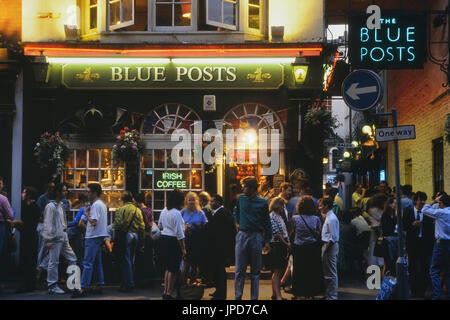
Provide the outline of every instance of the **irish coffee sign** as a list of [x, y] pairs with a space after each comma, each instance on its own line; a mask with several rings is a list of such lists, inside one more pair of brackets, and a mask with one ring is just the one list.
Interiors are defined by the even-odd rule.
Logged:
[[284, 84], [284, 66], [280, 64], [254, 64], [250, 63], [229, 65], [223, 64], [214, 64], [178, 65], [174, 63], [162, 64], [95, 64], [89, 65], [73, 63], [61, 64], [61, 82], [65, 87], [75, 89], [108, 89], [112, 88], [125, 89], [201, 89], [207, 88], [214, 89], [277, 89]]

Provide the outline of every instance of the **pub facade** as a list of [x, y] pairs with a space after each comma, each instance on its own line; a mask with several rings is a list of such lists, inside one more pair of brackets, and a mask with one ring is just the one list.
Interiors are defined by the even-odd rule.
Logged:
[[[219, 193], [228, 201], [239, 191], [239, 180], [249, 174], [259, 178], [269, 172], [270, 180], [287, 181], [289, 172], [297, 168], [309, 169], [310, 162], [300, 151], [306, 133], [302, 128], [302, 116], [310, 103], [320, 96], [324, 88], [324, 65], [334, 54], [324, 45], [323, 2], [314, 0], [296, 1], [251, 0], [207, 0], [165, 1], [142, 0], [23, 1], [22, 6], [22, 40], [27, 63], [24, 69], [23, 155], [22, 182], [43, 187], [48, 175], [37, 168], [33, 158], [33, 149], [39, 136], [46, 131], [59, 131], [70, 152], [60, 179], [68, 184], [73, 211], [82, 205], [78, 196], [87, 190], [87, 183], [98, 182], [103, 186], [105, 202], [112, 211], [120, 206], [120, 197], [124, 190], [139, 192], [152, 192], [152, 208], [157, 213], [163, 209], [169, 191], [178, 188], [184, 191]], [[137, 130], [144, 145], [143, 155], [136, 164], [114, 160], [112, 154], [117, 137], [123, 129]], [[260, 129], [276, 134], [278, 152], [265, 154], [272, 162], [262, 162]], [[203, 161], [209, 145], [219, 137], [210, 137], [211, 128], [222, 133], [224, 148], [213, 164]], [[172, 158], [173, 149], [181, 142], [172, 136], [181, 129], [189, 135], [188, 149], [181, 152], [183, 158], [192, 160], [179, 163]], [[244, 140], [239, 142], [225, 135], [229, 129], [242, 130]], [[275, 161], [277, 165], [275, 171], [268, 170]]]

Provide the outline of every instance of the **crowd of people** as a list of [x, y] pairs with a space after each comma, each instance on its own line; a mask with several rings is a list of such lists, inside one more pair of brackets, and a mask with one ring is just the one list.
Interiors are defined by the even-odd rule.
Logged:
[[[344, 202], [337, 189], [327, 184], [320, 199], [314, 198], [310, 185], [306, 182], [296, 186], [287, 182], [281, 184], [279, 195], [265, 182], [254, 177], [242, 178], [242, 193], [233, 199], [233, 205], [227, 208], [222, 196], [215, 194], [174, 191], [169, 192], [165, 206], [156, 221], [151, 206], [151, 192], [136, 194], [124, 192], [122, 196], [123, 205], [115, 211], [111, 222], [108, 218], [108, 208], [101, 199], [103, 190], [98, 183], [89, 184], [87, 193], [79, 196], [81, 208], [71, 221], [67, 221], [71, 203], [67, 199], [67, 186], [59, 183], [49, 183], [46, 192], [39, 197], [36, 188], [25, 187], [22, 194], [21, 219], [14, 219], [14, 212], [7, 197], [1, 194], [4, 182], [0, 179], [0, 274], [4, 275], [13, 227], [20, 231], [20, 263], [23, 275], [21, 285], [17, 292], [31, 292], [45, 275], [49, 294], [66, 294], [59, 284], [65, 276], [65, 266], [77, 264], [81, 270], [81, 288], [71, 291], [73, 299], [101, 293], [104, 284], [118, 282], [120, 292], [132, 292], [137, 285], [143, 285], [151, 279], [163, 279], [164, 285], [163, 300], [183, 298], [180, 288], [211, 286], [215, 288], [212, 300], [227, 300], [227, 267], [235, 264], [234, 300], [242, 300], [247, 268], [250, 264], [251, 300], [259, 299], [259, 284], [262, 268], [270, 269], [272, 273], [272, 300], [283, 300], [282, 288], [296, 299], [313, 299], [319, 297], [330, 300], [338, 299], [338, 279], [346, 275], [365, 274], [367, 266], [379, 265], [383, 275], [396, 275], [396, 261], [398, 257], [398, 214], [395, 196], [385, 181], [374, 188], [364, 188], [362, 184], [356, 184], [351, 199], [351, 208], [344, 211]], [[406, 185], [401, 188], [401, 202], [411, 296], [424, 298], [426, 290], [431, 286], [433, 299], [439, 299], [444, 288], [450, 288], [449, 260], [450, 252], [450, 197], [444, 192], [437, 193], [430, 204], [426, 204], [429, 197], [422, 191], [412, 192], [412, 186]]]

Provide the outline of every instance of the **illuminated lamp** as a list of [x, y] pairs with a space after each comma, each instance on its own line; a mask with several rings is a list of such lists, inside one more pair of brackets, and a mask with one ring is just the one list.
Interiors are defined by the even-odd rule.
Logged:
[[272, 38], [272, 42], [283, 42], [284, 34], [284, 26], [272, 26], [271, 29]]
[[292, 68], [293, 76], [295, 80], [295, 84], [300, 84], [300, 85], [305, 83], [307, 76], [309, 67], [309, 63], [305, 58], [301, 58], [297, 57], [292, 65]]
[[350, 153], [351, 152], [345, 151], [343, 154], [344, 158], [349, 158], [351, 156]]
[[324, 157], [323, 160], [323, 164], [328, 164], [329, 161], [328, 158]]
[[363, 125], [362, 132], [365, 134], [372, 135], [372, 130], [371, 126], [367, 125], [365, 125], [364, 127]]
[[351, 143], [356, 149], [359, 145], [360, 144], [356, 141], [352, 141]]

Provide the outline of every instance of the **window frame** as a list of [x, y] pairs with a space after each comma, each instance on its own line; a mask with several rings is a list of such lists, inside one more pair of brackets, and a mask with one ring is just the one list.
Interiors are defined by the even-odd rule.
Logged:
[[90, 17], [91, 7], [95, 7], [90, 5], [90, 0], [83, 0], [82, 3], [82, 18], [83, 20], [81, 24], [82, 24], [82, 33], [85, 35], [90, 35], [98, 33], [99, 26], [100, 20], [99, 18], [100, 10], [102, 2], [98, 0], [96, 5], [95, 6], [97, 9], [97, 27], [95, 28], [90, 28], [90, 21], [91, 21]]
[[[240, 20], [239, 22], [240, 17], [239, 12], [240, 14], [240, 8], [241, 4], [239, 0], [220, 0], [222, 3], [222, 10], [221, 14], [222, 22], [220, 22], [214, 21], [209, 19], [209, 1], [211, 0], [206, 0], [206, 24], [211, 26], [220, 27], [229, 30], [235, 31], [239, 30]], [[235, 2], [236, 6], [236, 25], [231, 25], [224, 23], [223, 22], [223, 3], [225, 2]]]
[[[152, 31], [161, 32], [171, 32], [175, 31], [180, 32], [184, 32], [197, 31], [198, 18], [198, 14], [197, 9], [198, 0], [182, 0], [182, 2], [176, 2], [173, 0], [166, 0], [159, 4], [172, 4], [172, 26], [156, 26], [156, 12], [157, 0], [149, 0], [149, 7], [151, 11], [151, 21]], [[180, 5], [184, 3], [189, 4], [190, 2], [191, 8], [191, 26], [173, 26], [175, 17], [174, 12], [175, 5], [178, 4]]]
[[[246, 28], [255, 32], [256, 32], [260, 33], [262, 29], [263, 19], [262, 20], [263, 8], [263, 1], [261, 0], [257, 0], [259, 1], [259, 5], [255, 5], [250, 3], [250, 0], [247, 0], [247, 23]], [[250, 27], [250, 9], [251, 7], [260, 9], [259, 10], [259, 28], [256, 28]]]
[[123, 1], [128, 1], [126, 0], [106, 0], [106, 7], [107, 13], [106, 17], [107, 29], [109, 31], [113, 31], [131, 26], [135, 24], [135, 18], [136, 4], [134, 0], [129, 0], [132, 1], [132, 19], [129, 21], [123, 22], [115, 25], [111, 25], [111, 7], [110, 9], [111, 2], [120, 2], [120, 16], [122, 21], [123, 13]]

